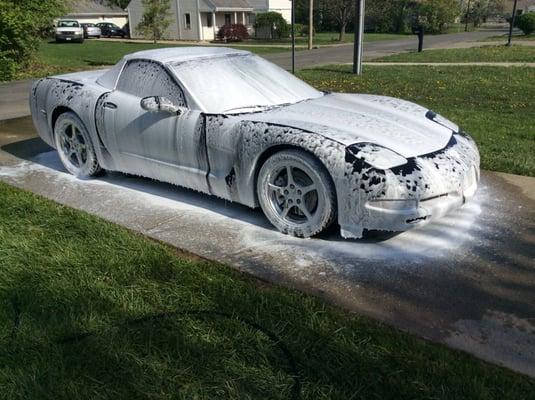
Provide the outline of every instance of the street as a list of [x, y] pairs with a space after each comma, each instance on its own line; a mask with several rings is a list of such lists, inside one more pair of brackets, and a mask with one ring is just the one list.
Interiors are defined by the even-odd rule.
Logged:
[[[0, 84], [0, 120], [21, 117], [29, 114], [28, 96], [32, 80], [26, 80]], [[353, 62], [353, 44], [325, 47], [309, 51], [300, 51], [296, 53], [296, 69], [308, 68], [320, 65]], [[478, 41], [504, 32], [502, 28], [497, 30], [484, 30], [473, 32], [466, 32], [443, 35], [429, 35], [425, 37], [425, 48], [446, 48], [480, 46], [488, 43]], [[365, 43], [364, 48], [364, 60], [371, 60], [391, 54], [413, 50], [417, 47], [417, 36], [407, 36], [407, 39], [377, 41]], [[286, 69], [291, 69], [291, 52], [283, 52], [267, 55], [265, 58]]]

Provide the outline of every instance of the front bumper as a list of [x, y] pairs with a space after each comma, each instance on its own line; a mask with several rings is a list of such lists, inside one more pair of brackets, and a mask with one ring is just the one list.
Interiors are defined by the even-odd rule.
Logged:
[[59, 41], [72, 41], [84, 39], [82, 38], [84, 37], [83, 33], [77, 34], [65, 34], [59, 33], [55, 35], [56, 40]]
[[475, 142], [463, 132], [454, 134], [446, 147], [436, 152], [408, 159], [406, 164], [386, 170], [377, 169], [372, 167], [365, 168], [357, 164], [359, 160], [353, 160], [353, 180], [360, 185], [358, 190], [354, 190], [349, 198], [350, 204], [341, 204], [343, 212], [339, 221], [342, 229], [342, 236], [349, 238], [360, 238], [365, 229], [399, 232], [423, 225], [439, 218], [460, 207], [475, 195], [480, 177], [480, 156]]
[[468, 201], [473, 198], [477, 190], [480, 176], [479, 170], [476, 166], [472, 166], [465, 175], [459, 189], [450, 192], [437, 195], [433, 197], [424, 199], [402, 200], [371, 200], [366, 203], [367, 219], [368, 220], [367, 229], [394, 231], [404, 231], [414, 227], [421, 226], [446, 215], [452, 211], [461, 207]]

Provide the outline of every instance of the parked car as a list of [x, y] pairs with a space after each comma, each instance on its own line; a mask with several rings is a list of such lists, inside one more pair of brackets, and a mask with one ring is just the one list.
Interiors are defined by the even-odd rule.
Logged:
[[55, 28], [55, 38], [56, 42], [67, 41], [76, 41], [83, 44], [84, 38], [84, 31], [77, 20], [59, 20]]
[[128, 33], [116, 25], [112, 23], [102, 22], [104, 23], [99, 23], [95, 25], [101, 29], [101, 35], [104, 37], [112, 37], [114, 36], [123, 38], [128, 36]]
[[81, 25], [84, 31], [84, 37], [86, 38], [90, 38], [92, 37], [96, 38], [100, 38], [101, 34], [101, 29], [93, 23], [82, 23]]
[[185, 47], [145, 51], [128, 55], [109, 70], [74, 73], [42, 79], [33, 84], [30, 97], [31, 113], [38, 132], [45, 142], [56, 148], [67, 171], [80, 178], [90, 178], [105, 169], [140, 175], [182, 186], [252, 207], [260, 206], [271, 223], [282, 232], [301, 237], [315, 236], [337, 221], [345, 238], [360, 238], [365, 230], [402, 231], [425, 224], [461, 206], [475, 194], [480, 174], [480, 156], [475, 142], [455, 124], [424, 107], [396, 98], [364, 94], [344, 94], [320, 92], [286, 71], [249, 52], [223, 48]]

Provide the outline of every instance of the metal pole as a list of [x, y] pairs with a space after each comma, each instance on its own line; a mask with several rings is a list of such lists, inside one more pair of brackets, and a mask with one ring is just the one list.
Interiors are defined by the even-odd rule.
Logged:
[[353, 73], [358, 75], [362, 75], [362, 68], [363, 46], [365, 7], [365, 0], [356, 0], [355, 8], [355, 33], [354, 50], [354, 54]]
[[295, 74], [295, 22], [295, 1], [297, 0], [291, 0], [292, 7], [291, 10], [291, 30], [292, 50], [292, 73]]
[[517, 4], [517, 0], [514, 1], [512, 16], [510, 24], [509, 34], [507, 46], [511, 46], [512, 42], [512, 38], [513, 32], [516, 16]]
[[308, 49], [312, 51], [313, 45], [314, 25], [314, 13], [313, 15], [314, 7], [314, 0], [310, 0], [309, 5], [309, 32]]

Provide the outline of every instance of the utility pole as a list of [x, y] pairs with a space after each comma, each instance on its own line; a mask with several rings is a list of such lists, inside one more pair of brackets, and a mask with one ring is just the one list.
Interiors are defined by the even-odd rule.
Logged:
[[363, 42], [365, 15], [365, 0], [356, 0], [355, 7], [355, 31], [354, 50], [354, 54], [353, 73], [359, 75], [363, 74], [362, 73]]
[[295, 44], [296, 46], [295, 39], [295, 4], [296, 0], [291, 0], [291, 30], [292, 50], [292, 74], [295, 74]]
[[517, 7], [517, 0], [514, 1], [514, 2], [512, 15], [510, 25], [508, 41], [507, 46], [511, 46], [512, 42], [512, 38], [515, 21], [516, 17]]
[[313, 46], [314, 26], [314, 0], [310, 0], [309, 3], [309, 35], [308, 46], [308, 50], [312, 50]]

